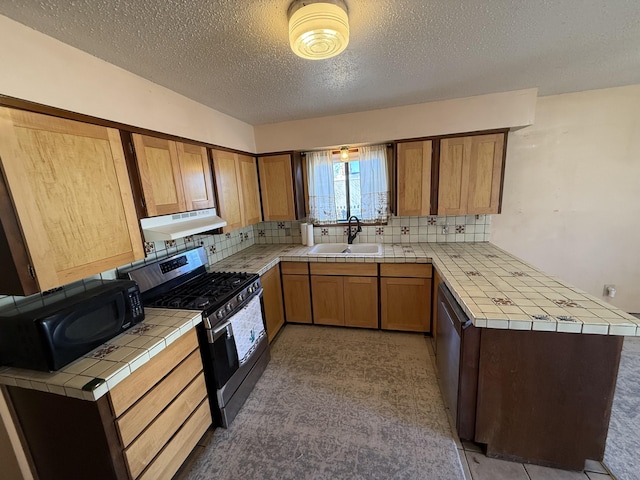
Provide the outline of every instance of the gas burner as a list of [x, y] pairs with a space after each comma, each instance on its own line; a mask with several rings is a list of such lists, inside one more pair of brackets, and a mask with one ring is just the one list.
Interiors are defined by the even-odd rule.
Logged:
[[203, 297], [198, 297], [192, 302], [196, 308], [206, 308], [211, 302], [209, 298]]

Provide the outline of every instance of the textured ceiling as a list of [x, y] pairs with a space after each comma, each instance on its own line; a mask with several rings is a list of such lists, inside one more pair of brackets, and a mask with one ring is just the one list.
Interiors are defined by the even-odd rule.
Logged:
[[540, 95], [640, 83], [640, 0], [533, 0], [525, 1], [473, 0], [347, 0], [352, 38], [345, 53], [324, 61], [301, 60], [290, 51], [287, 35], [287, 9], [291, 0], [40, 0], [1, 0], [0, 13], [15, 20], [213, 108], [254, 125], [374, 109], [538, 86]]

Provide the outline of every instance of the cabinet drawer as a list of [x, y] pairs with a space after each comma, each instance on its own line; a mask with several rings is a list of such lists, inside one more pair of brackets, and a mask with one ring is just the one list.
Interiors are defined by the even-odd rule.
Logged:
[[432, 264], [380, 264], [380, 276], [383, 277], [419, 278], [432, 278]]
[[143, 473], [140, 477], [140, 480], [170, 480], [180, 467], [196, 445], [198, 441], [207, 430], [212, 422], [209, 404], [205, 399], [188, 420]]
[[377, 264], [371, 263], [310, 263], [310, 270], [312, 275], [331, 275], [354, 276], [377, 276]]
[[156, 356], [151, 361], [144, 365], [112, 389], [109, 393], [113, 410], [116, 417], [121, 415], [150, 389], [164, 377], [179, 363], [198, 347], [197, 335], [194, 328], [181, 337]]
[[154, 387], [121, 417], [115, 421], [123, 444], [126, 448], [161, 412], [198, 374], [202, 372], [202, 363], [199, 351], [195, 351], [179, 365], [163, 380]]
[[282, 274], [296, 274], [307, 275], [309, 272], [309, 264], [305, 262], [280, 262]]
[[163, 447], [180, 428], [207, 395], [205, 383], [203, 374], [200, 374], [151, 424], [124, 452], [125, 457], [132, 477], [136, 478], [154, 458]]

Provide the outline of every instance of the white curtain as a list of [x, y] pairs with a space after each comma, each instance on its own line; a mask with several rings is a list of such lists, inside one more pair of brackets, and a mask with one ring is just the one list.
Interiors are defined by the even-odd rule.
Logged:
[[361, 212], [362, 216], [361, 221], [369, 223], [387, 222], [389, 214], [389, 188], [387, 162], [387, 149], [386, 145], [376, 145], [367, 147], [359, 147], [360, 167], [361, 199]]
[[307, 152], [307, 167], [309, 198], [309, 220], [315, 224], [328, 224], [337, 222], [334, 191], [333, 168], [332, 155], [331, 151]]

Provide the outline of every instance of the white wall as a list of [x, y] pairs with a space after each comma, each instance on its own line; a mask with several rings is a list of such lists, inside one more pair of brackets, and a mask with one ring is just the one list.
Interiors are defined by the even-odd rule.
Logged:
[[617, 296], [611, 303], [629, 312], [640, 312], [640, 85], [599, 90], [538, 98], [535, 125], [509, 134], [502, 215], [493, 215], [491, 241], [547, 272], [562, 278], [596, 296], [602, 296], [604, 283], [616, 284]]
[[253, 126], [214, 110], [167, 89], [18, 23], [4, 16], [0, 17], [0, 94], [14, 97], [93, 116], [205, 142], [255, 153], [255, 143]]
[[383, 142], [394, 140], [502, 128], [512, 128], [530, 125], [534, 122], [537, 88], [492, 94], [391, 108], [256, 126], [255, 132], [257, 151], [261, 153], [289, 150], [301, 150], [342, 145]]

